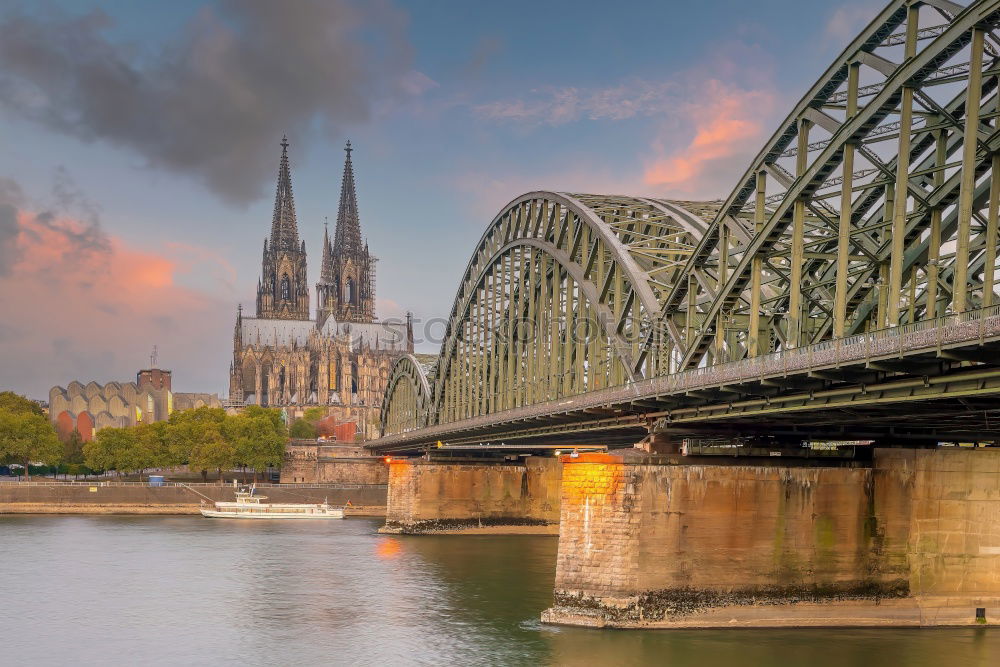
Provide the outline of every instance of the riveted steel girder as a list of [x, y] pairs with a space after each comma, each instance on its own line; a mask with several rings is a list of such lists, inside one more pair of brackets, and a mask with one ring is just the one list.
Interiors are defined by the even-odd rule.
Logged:
[[[786, 117], [725, 201], [709, 204], [629, 197], [533, 192], [514, 200], [494, 219], [471, 258], [453, 307], [426, 418], [427, 427], [458, 423], [480, 424], [494, 413], [517, 415], [543, 409], [555, 414], [581, 402], [573, 396], [620, 391], [629, 397], [641, 383], [703, 371], [731, 369], [804, 352], [851, 347], [860, 335], [889, 340], [900, 327], [941, 326], [995, 308], [1000, 200], [1000, 44], [993, 32], [1000, 21], [1000, 0], [977, 0], [964, 6], [942, 1], [894, 0], [854, 39]], [[880, 402], [906, 401], [894, 388], [879, 396]], [[782, 389], [782, 380], [761, 381], [764, 394]], [[711, 422], [704, 407], [682, 419]], [[672, 410], [703, 397], [671, 398]], [[580, 322], [586, 322], [586, 336], [570, 335]], [[740, 397], [739, 388], [719, 386], [718, 391]], [[830, 378], [807, 375], [804, 387]], [[948, 384], [944, 393], [960, 396], [964, 390]], [[802, 406], [815, 406], [820, 399], [810, 393]], [[925, 397], [937, 390], [923, 387], [912, 395]], [[739, 412], [725, 403], [727, 420]]]
[[431, 390], [427, 375], [419, 361], [411, 353], [398, 358], [390, 369], [385, 396], [381, 410], [381, 435], [385, 435], [405, 432], [426, 426], [427, 410], [430, 402]]
[[[667, 354], [643, 355], [644, 365], [636, 363], [643, 342], [661, 308], [662, 297], [671, 289], [716, 207], [712, 204], [616, 196], [539, 192], [525, 194], [509, 203], [492, 221], [474, 251], [460, 285], [449, 320], [428, 404], [427, 423], [439, 423], [633, 381], [663, 371], [662, 364], [679, 342], [676, 329], [659, 331], [656, 337]], [[395, 397], [387, 393], [384, 414], [392, 415]], [[711, 270], [699, 279], [715, 281]], [[397, 398], [410, 402], [409, 394]]]
[[944, 7], [901, 1], [890, 4], [843, 53], [792, 111], [749, 168], [693, 252], [684, 273], [689, 277], [716, 263], [733, 216], [752, 215], [755, 225], [750, 242], [726, 252], [725, 284], [712, 293], [695, 280], [677, 279], [663, 306], [662, 321], [700, 321], [681, 350], [680, 368], [737, 360], [860, 332], [895, 326], [994, 304], [998, 196], [992, 169], [1000, 145], [997, 48], [990, 31], [1000, 18], [1000, 2], [981, 0], [955, 13]]

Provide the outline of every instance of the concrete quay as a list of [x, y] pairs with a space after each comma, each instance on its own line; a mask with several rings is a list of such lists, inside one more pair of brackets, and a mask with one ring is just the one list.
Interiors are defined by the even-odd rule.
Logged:
[[[164, 486], [150, 486], [146, 483], [134, 482], [68, 482], [0, 482], [0, 514], [198, 514], [202, 503], [235, 500], [234, 490], [231, 485], [168, 483]], [[358, 516], [385, 516], [386, 490], [385, 485], [317, 484], [306, 485], [282, 484], [268, 486], [258, 485], [259, 492], [273, 502], [306, 503], [320, 503], [326, 501], [337, 506], [350, 501], [352, 506], [346, 514]]]

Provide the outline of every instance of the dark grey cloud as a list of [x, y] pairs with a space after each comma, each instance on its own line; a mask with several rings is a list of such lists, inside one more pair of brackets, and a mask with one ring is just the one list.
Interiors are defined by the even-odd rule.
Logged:
[[19, 256], [17, 244], [17, 238], [19, 233], [18, 212], [23, 196], [20, 188], [16, 182], [8, 179], [0, 178], [0, 276], [6, 275]]
[[211, 8], [203, 10], [156, 54], [108, 38], [113, 19], [99, 10], [78, 17], [56, 9], [8, 12], [0, 21], [0, 104], [57, 130], [85, 140], [102, 140], [137, 151], [152, 166], [199, 177], [214, 191], [231, 202], [245, 203], [257, 197], [273, 174], [277, 144], [285, 131], [292, 141], [316, 124], [333, 133], [345, 124], [366, 121], [374, 105], [409, 90], [411, 53], [405, 36], [405, 18], [385, 2], [351, 4], [348, 0], [224, 0]]

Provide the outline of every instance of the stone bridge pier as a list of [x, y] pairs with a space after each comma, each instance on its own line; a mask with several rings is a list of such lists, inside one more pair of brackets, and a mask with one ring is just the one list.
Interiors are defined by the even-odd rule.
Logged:
[[466, 532], [517, 533], [557, 533], [559, 520], [562, 466], [560, 459], [548, 457], [528, 457], [513, 461], [456, 461], [390, 458], [386, 523], [381, 533]]
[[758, 466], [734, 459], [732, 466], [674, 456], [655, 456], [638, 450], [564, 458], [559, 543], [553, 607], [542, 614], [545, 622], [605, 627], [924, 626], [1000, 623], [1000, 449], [876, 449], [871, 463], [842, 462], [821, 467], [800, 460]]

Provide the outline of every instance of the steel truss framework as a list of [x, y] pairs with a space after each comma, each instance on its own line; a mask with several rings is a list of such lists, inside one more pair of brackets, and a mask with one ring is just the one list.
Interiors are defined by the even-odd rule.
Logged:
[[[423, 425], [442, 424], [686, 370], [745, 359], [995, 305], [1000, 196], [1000, 40], [993, 32], [1000, 18], [1000, 0], [978, 0], [965, 7], [946, 0], [894, 1], [885, 8], [837, 59], [794, 108], [720, 207], [636, 198], [532, 192], [510, 203], [495, 219], [477, 247], [459, 289]], [[398, 427], [384, 422], [386, 435]]]
[[[633, 381], [661, 370], [666, 358], [662, 354], [645, 355], [642, 365], [636, 361], [657, 317], [664, 297], [672, 287], [708, 224], [682, 202], [638, 198], [543, 192], [532, 192], [514, 200], [496, 217], [480, 241], [463, 277], [448, 325], [424, 424], [447, 422], [513, 408]], [[385, 422], [387, 434], [416, 425], [409, 422]], [[691, 208], [715, 212], [708, 204], [690, 204]], [[659, 349], [670, 350], [669, 341], [656, 338]], [[389, 394], [386, 403], [391, 413], [395, 396]], [[399, 413], [411, 413], [415, 406], [406, 406]]]
[[431, 392], [430, 384], [418, 360], [412, 355], [408, 354], [400, 358], [391, 369], [386, 388], [385, 399], [382, 404], [381, 419], [383, 433], [398, 433], [412, 430], [426, 426]]

